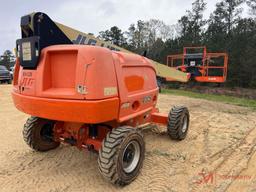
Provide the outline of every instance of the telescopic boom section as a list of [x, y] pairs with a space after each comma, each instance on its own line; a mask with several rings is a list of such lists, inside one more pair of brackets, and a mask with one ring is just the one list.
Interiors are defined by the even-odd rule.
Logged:
[[[42, 49], [49, 46], [53, 45], [70, 44], [80, 44], [98, 46], [105, 47], [115, 51], [127, 52], [131, 52], [115, 45], [110, 42], [103, 41], [97, 38], [92, 35], [84, 33], [59, 23], [53, 21], [49, 16], [41, 12], [37, 12], [21, 17], [21, 23], [22, 39], [17, 40], [17, 53], [20, 60], [21, 65], [32, 69], [37, 67], [39, 57]], [[154, 61], [151, 61], [154, 65], [158, 76], [165, 79], [169, 79], [182, 82], [187, 82], [189, 78], [189, 74], [171, 68], [167, 66]]]

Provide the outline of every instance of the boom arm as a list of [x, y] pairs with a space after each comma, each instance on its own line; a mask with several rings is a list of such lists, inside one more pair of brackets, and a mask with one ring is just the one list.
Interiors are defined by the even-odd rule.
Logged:
[[[45, 14], [40, 12], [36, 12], [22, 17], [21, 21], [22, 39], [17, 40], [17, 50], [21, 63], [25, 63], [28, 67], [32, 68], [36, 66], [40, 55], [41, 50], [46, 47], [51, 45], [68, 44], [79, 44], [92, 45], [104, 47], [108, 48], [112, 50], [126, 52], [130, 52], [127, 50], [122, 48], [112, 44], [112, 43], [100, 40], [92, 35], [84, 33], [59, 23], [52, 21], [49, 16]], [[157, 72], [157, 76], [182, 82], [187, 82], [189, 78], [187, 74], [171, 68], [165, 65], [159, 63], [155, 61], [151, 61], [155, 64], [155, 68]]]

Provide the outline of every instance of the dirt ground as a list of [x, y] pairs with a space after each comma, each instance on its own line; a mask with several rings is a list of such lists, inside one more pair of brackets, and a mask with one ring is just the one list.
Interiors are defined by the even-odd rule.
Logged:
[[123, 188], [116, 187], [107, 182], [103, 179], [98, 171], [97, 164], [97, 154], [77, 150], [75, 147], [63, 146], [55, 150], [45, 153], [33, 152], [23, 141], [21, 132], [24, 123], [28, 116], [16, 110], [13, 105], [10, 94], [11, 86], [5, 85], [0, 85], [0, 192], [25, 191], [49, 191], [53, 192], [66, 191], [118, 191], [122, 192], [131, 191], [159, 191], [163, 192], [196, 191], [231, 191], [256, 191], [256, 113], [246, 108], [203, 100], [178, 96], [164, 95], [160, 95], [159, 102], [159, 107], [162, 112], [168, 112], [172, 105], [184, 105], [189, 108], [191, 115], [191, 123], [188, 137], [183, 141], [179, 142], [170, 140], [163, 128], [153, 131], [145, 131], [144, 135], [146, 143], [146, 155], [143, 168], [138, 178], [131, 184]]

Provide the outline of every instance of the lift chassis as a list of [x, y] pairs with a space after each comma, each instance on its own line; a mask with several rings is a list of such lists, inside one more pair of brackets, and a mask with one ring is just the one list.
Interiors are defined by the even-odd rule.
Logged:
[[[57, 148], [62, 143], [67, 143], [80, 149], [85, 149], [99, 153], [98, 159], [99, 171], [110, 182], [117, 185], [125, 185], [131, 183], [138, 175], [143, 163], [145, 152], [145, 145], [142, 133], [141, 127], [152, 125], [161, 125], [166, 126], [168, 135], [173, 139], [182, 140], [186, 137], [189, 126], [189, 113], [187, 107], [173, 107], [168, 114], [161, 114], [156, 106], [158, 98], [159, 89], [157, 85], [156, 70], [152, 61], [139, 55], [112, 50], [104, 47], [85, 45], [74, 45], [67, 42], [65, 38], [61, 42], [61, 36], [55, 37], [59, 39], [49, 39], [57, 34], [50, 34], [46, 41], [41, 41], [45, 38], [43, 33], [42, 37], [34, 36], [17, 40], [17, 48], [18, 56], [14, 73], [12, 97], [16, 108], [32, 116], [25, 123], [23, 130], [24, 141], [33, 149], [42, 152]], [[26, 19], [23, 18], [23, 33], [28, 35], [31, 31], [29, 27], [25, 27]]]

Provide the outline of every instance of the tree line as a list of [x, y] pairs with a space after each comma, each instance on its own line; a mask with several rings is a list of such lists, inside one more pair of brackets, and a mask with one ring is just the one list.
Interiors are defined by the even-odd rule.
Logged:
[[13, 53], [9, 50], [7, 50], [1, 55], [0, 56], [0, 65], [2, 65], [6, 66], [7, 69], [10, 70], [10, 67], [13, 67], [15, 63], [15, 57]]
[[[165, 64], [167, 55], [172, 54], [181, 53], [184, 46], [207, 46], [208, 50], [212, 52], [227, 52], [229, 55], [229, 64], [227, 86], [235, 86], [251, 88], [256, 88], [256, 0], [223, 0], [217, 3], [214, 10], [210, 15], [208, 19], [203, 17], [207, 5], [204, 0], [195, 0], [192, 4], [191, 10], [187, 10], [184, 15], [178, 20], [176, 24], [169, 25], [157, 19], [151, 19], [147, 21], [138, 20], [136, 24], [131, 24], [127, 31], [123, 31], [116, 26], [114, 26], [107, 30], [100, 32], [98, 37], [106, 41], [110, 41], [114, 44], [125, 48], [141, 55], [146, 49], [147, 53], [147, 57]], [[249, 11], [242, 9], [246, 6]], [[242, 17], [243, 14], [247, 16]]]

